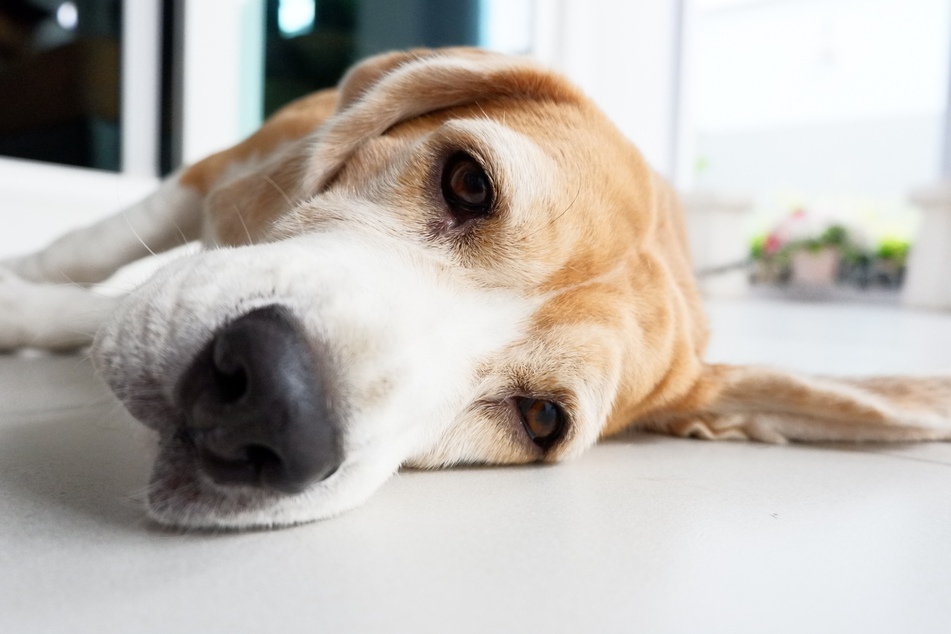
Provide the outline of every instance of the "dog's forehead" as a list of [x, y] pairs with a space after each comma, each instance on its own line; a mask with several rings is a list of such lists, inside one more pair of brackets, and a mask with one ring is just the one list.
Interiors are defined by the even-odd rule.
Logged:
[[[488, 98], [403, 120], [380, 135], [363, 141], [340, 169], [336, 177], [353, 191], [372, 183], [375, 192], [385, 191], [375, 179], [381, 176], [399, 185], [408, 197], [424, 198], [433, 186], [432, 171], [438, 158], [435, 148], [459, 147], [479, 155], [484, 160], [506, 205], [504, 223], [487, 223], [479, 230], [488, 237], [486, 245], [496, 259], [502, 258], [505, 267], [547, 264], [529, 283], [545, 291], [574, 285], [612, 270], [631, 247], [637, 247], [650, 233], [654, 221], [653, 175], [639, 153], [594, 106], [585, 102], [562, 102], [520, 98]], [[511, 245], [513, 252], [502, 255], [496, 250]], [[504, 234], [493, 235], [495, 228], [504, 229]]]

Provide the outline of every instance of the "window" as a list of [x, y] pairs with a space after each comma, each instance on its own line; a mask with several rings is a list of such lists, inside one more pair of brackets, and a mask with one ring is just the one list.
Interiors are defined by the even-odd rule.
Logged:
[[149, 125], [145, 138], [140, 132], [143, 122], [142, 111], [155, 112], [156, 89], [142, 91], [144, 84], [139, 78], [155, 80], [156, 74], [149, 69], [132, 74], [130, 64], [155, 64], [155, 51], [147, 51], [149, 60], [141, 59], [150, 41], [155, 43], [158, 25], [146, 20], [150, 1], [127, 3], [118, 0], [7, 0], [0, 8], [0, 100], [0, 156], [116, 171], [154, 172], [154, 125]]
[[681, 173], [687, 187], [751, 196], [754, 207], [750, 234], [765, 233], [798, 209], [813, 217], [815, 222], [839, 222], [861, 234], [864, 241], [912, 240], [918, 216], [908, 199], [911, 190], [935, 182], [939, 176], [946, 102], [951, 6], [944, 0], [695, 0], [689, 34], [689, 72], [686, 137]]

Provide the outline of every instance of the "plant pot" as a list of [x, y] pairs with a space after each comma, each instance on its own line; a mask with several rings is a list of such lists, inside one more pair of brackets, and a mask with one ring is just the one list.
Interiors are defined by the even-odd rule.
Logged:
[[817, 251], [801, 250], [793, 254], [791, 260], [792, 276], [791, 283], [806, 286], [833, 286], [836, 280], [839, 266], [840, 254], [836, 248], [825, 247]]

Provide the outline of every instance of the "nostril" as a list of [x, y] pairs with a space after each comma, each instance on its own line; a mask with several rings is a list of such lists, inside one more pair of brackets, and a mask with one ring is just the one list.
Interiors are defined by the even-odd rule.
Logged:
[[199, 457], [203, 470], [214, 480], [222, 484], [260, 486], [267, 480], [271, 479], [271, 474], [280, 473], [283, 468], [283, 462], [278, 453], [268, 447], [261, 445], [249, 445], [222, 452], [209, 444], [200, 440], [197, 443]]
[[[216, 449], [213, 444], [200, 439], [195, 442], [202, 470], [218, 484], [263, 487], [290, 494], [302, 492], [311, 477], [300, 477], [299, 468], [285, 460], [279, 451], [265, 445], [251, 444], [223, 452]], [[328, 477], [336, 468], [336, 464], [325, 474], [321, 474], [321, 478]]]

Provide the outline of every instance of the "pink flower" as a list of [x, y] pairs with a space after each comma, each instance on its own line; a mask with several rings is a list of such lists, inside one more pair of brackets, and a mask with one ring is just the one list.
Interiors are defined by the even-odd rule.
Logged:
[[783, 247], [783, 240], [778, 236], [776, 230], [768, 235], [764, 244], [764, 250], [766, 254], [771, 255], [775, 254]]

